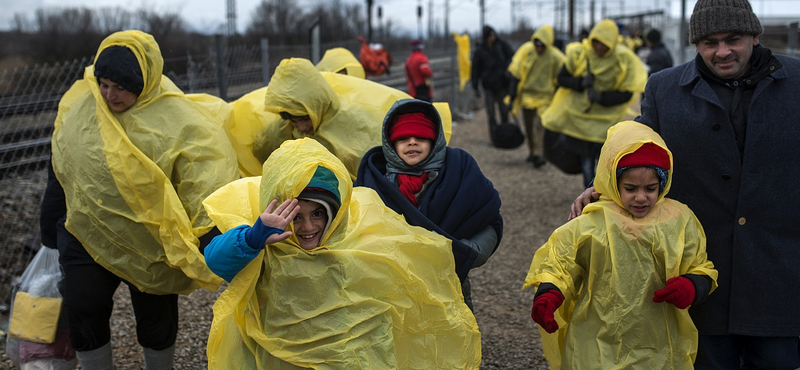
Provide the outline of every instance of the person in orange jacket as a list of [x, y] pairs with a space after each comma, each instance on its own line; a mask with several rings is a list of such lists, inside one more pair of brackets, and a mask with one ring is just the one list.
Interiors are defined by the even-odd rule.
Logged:
[[430, 79], [434, 75], [430, 67], [428, 57], [423, 53], [424, 45], [421, 40], [412, 40], [411, 43], [412, 50], [411, 55], [405, 60], [405, 72], [408, 88], [408, 94], [417, 99], [432, 102], [433, 91], [430, 83]]

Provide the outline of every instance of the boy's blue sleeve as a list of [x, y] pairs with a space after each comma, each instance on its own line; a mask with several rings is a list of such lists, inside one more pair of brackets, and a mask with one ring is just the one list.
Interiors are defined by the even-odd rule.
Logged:
[[214, 273], [230, 283], [235, 275], [249, 263], [265, 247], [263, 242], [260, 248], [251, 248], [246, 241], [246, 232], [252, 228], [246, 225], [242, 225], [227, 231], [227, 232], [214, 238], [205, 248], [204, 255], [207, 264]]

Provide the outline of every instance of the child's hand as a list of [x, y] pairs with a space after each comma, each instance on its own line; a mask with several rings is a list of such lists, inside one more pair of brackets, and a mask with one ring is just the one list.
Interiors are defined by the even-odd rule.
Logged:
[[669, 279], [666, 283], [665, 288], [655, 291], [654, 294], [653, 301], [658, 303], [663, 302], [671, 303], [680, 309], [684, 309], [693, 303], [696, 294], [694, 285], [690, 279], [683, 276], [679, 276]]
[[[300, 209], [297, 199], [286, 200], [275, 208], [278, 199], [273, 199], [269, 204], [266, 209], [259, 217], [263, 225], [274, 228], [284, 230], [294, 218]], [[277, 234], [271, 234], [266, 240], [266, 244], [272, 244], [286, 239], [293, 234], [291, 231], [284, 231], [283, 233]]]
[[532, 309], [531, 316], [534, 321], [548, 333], [553, 333], [558, 330], [559, 326], [554, 317], [554, 313], [557, 308], [560, 307], [564, 299], [562, 294], [557, 290], [550, 290], [534, 298]]

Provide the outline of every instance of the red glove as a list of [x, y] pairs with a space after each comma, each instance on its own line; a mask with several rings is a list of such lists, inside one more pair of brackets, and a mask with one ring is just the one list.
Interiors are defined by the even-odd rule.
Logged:
[[658, 303], [663, 302], [671, 303], [680, 309], [684, 309], [693, 303], [696, 293], [695, 286], [691, 280], [682, 276], [678, 276], [670, 279], [666, 282], [665, 288], [655, 291], [654, 294], [653, 301]]
[[558, 330], [558, 325], [554, 318], [554, 313], [557, 308], [560, 307], [564, 299], [562, 294], [556, 290], [550, 290], [534, 298], [531, 314], [532, 319], [541, 327], [545, 329], [548, 333], [553, 333]]

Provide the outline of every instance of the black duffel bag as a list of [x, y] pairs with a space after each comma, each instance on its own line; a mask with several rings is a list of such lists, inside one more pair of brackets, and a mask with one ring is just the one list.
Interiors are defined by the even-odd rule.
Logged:
[[554, 165], [567, 174], [578, 174], [582, 173], [579, 155], [570, 145], [572, 140], [564, 134], [544, 129], [544, 155], [546, 160]]
[[[518, 123], [504, 122], [500, 124], [492, 126], [491, 133], [491, 139], [494, 146], [503, 149], [513, 149], [519, 147], [525, 140], [525, 136]], [[516, 122], [516, 117], [512, 115], [512, 116]]]

